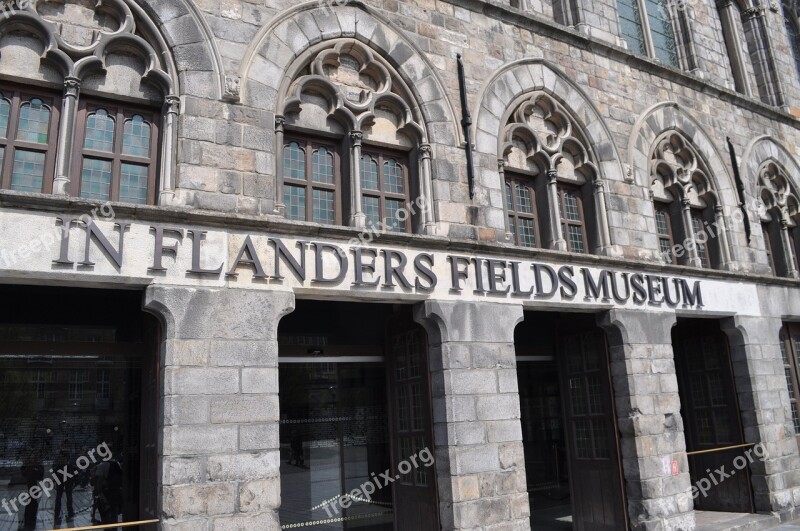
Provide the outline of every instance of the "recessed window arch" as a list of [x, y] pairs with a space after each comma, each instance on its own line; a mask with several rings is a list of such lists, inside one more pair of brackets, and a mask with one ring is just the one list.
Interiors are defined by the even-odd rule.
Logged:
[[655, 142], [650, 161], [651, 181], [650, 193], [653, 202], [656, 233], [658, 240], [660, 258], [663, 263], [685, 265], [710, 269], [723, 269], [729, 261], [728, 240], [722, 205], [705, 163], [699, 154], [683, 135], [676, 131], [671, 131], [661, 135]]
[[[82, 7], [68, 3], [53, 9], [42, 5], [33, 10], [18, 10], [7, 14], [0, 22], [4, 31], [14, 31], [4, 25], [17, 26], [20, 22], [38, 30], [30, 33], [31, 43], [38, 40], [52, 60], [38, 65], [39, 56], [29, 47], [3, 47], [5, 74], [18, 80], [34, 80], [32, 84], [3, 84], [0, 88], [0, 129], [6, 132], [0, 142], [5, 168], [0, 171], [0, 188], [142, 204], [168, 203], [174, 195], [175, 139], [179, 101], [172, 91], [177, 82], [176, 67], [155, 25], [140, 8], [121, 2]], [[103, 112], [85, 112], [87, 103], [104, 107]], [[71, 14], [62, 24], [56, 11], [65, 9]], [[164, 186], [160, 198], [156, 188], [159, 184]], [[87, 40], [87, 27], [95, 34]], [[35, 95], [41, 102], [24, 98]], [[53, 87], [32, 89], [31, 85]]]
[[507, 224], [506, 239], [518, 246], [547, 248], [579, 253], [596, 253], [601, 246], [597, 223], [601, 189], [597, 168], [588, 149], [588, 143], [573, 119], [558, 102], [544, 92], [538, 92], [518, 99], [507, 118], [500, 135], [500, 168], [504, 183], [504, 202]]
[[760, 206], [759, 213], [767, 261], [773, 273], [778, 276], [797, 278], [800, 270], [800, 257], [797, 252], [800, 245], [800, 199], [784, 168], [776, 162], [768, 161], [763, 164], [759, 171], [758, 177]]
[[[314, 46], [300, 62], [292, 67], [278, 105], [282, 112], [276, 120], [276, 144], [283, 157], [277, 168], [277, 208], [288, 218], [326, 224], [341, 224], [389, 232], [422, 232], [432, 225], [430, 170], [430, 148], [417, 104], [412, 100], [410, 90], [392, 67], [365, 45], [351, 39], [337, 39]], [[325, 156], [319, 163], [336, 177], [324, 193], [336, 211], [335, 216], [315, 216], [310, 209], [320, 204], [308, 198], [304, 207], [300, 205], [298, 191], [293, 188], [300, 185], [292, 174], [294, 152], [288, 148], [292, 142], [301, 144], [313, 138], [313, 130], [329, 139]], [[309, 151], [306, 164], [315, 164]], [[297, 213], [304, 208], [305, 214]]]

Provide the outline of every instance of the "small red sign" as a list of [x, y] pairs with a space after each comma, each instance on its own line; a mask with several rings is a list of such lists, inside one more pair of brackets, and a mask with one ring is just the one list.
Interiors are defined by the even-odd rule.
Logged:
[[672, 460], [671, 465], [671, 471], [673, 476], [678, 476], [679, 474], [679, 468], [678, 461], [676, 460]]

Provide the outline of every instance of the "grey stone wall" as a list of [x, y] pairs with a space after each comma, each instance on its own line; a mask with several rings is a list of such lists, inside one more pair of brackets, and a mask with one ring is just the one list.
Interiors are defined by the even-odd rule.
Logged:
[[277, 327], [281, 317], [294, 309], [294, 294], [257, 292], [237, 289], [214, 290], [190, 288], [159, 287], [148, 290], [144, 307], [157, 315], [164, 323], [163, 360], [163, 410], [161, 444], [161, 469], [162, 529], [185, 531], [259, 529], [279, 529], [278, 510], [280, 505], [278, 368]]
[[454, 530], [481, 529], [490, 530], [517, 530], [530, 529], [527, 487], [520, 420], [520, 409], [514, 345], [514, 329], [523, 317], [522, 308], [483, 303], [429, 302], [418, 308], [416, 318], [428, 330], [436, 465], [439, 487], [440, 518], [443, 529]]

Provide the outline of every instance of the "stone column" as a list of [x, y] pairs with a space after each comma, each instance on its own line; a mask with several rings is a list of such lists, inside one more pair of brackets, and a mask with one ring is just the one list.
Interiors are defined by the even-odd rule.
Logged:
[[697, 247], [697, 242], [694, 230], [694, 226], [692, 221], [691, 204], [688, 197], [681, 198], [683, 221], [685, 229], [686, 240], [690, 242], [689, 255], [689, 265], [695, 267], [703, 267]]
[[278, 529], [280, 498], [279, 448], [278, 352], [277, 333], [279, 320], [294, 309], [294, 295], [290, 292], [272, 292], [242, 289], [151, 286], [145, 295], [145, 308], [160, 317], [164, 325], [162, 349], [163, 372], [162, 463], [160, 479], [162, 529], [172, 531], [220, 529]]
[[59, 131], [56, 167], [56, 174], [53, 184], [53, 195], [70, 195], [71, 171], [73, 140], [77, 118], [77, 107], [80, 89], [80, 79], [73, 77], [65, 77]]
[[[504, 159], [498, 159], [498, 171], [500, 178], [502, 198], [504, 207], [505, 221], [504, 219], [505, 231], [504, 235], [505, 241], [515, 243], [516, 241], [516, 235], [511, 231], [511, 227], [509, 222], [508, 201], [506, 194], [506, 190], [505, 169], [506, 163]], [[541, 236], [541, 227], [536, 227], [538, 228]], [[536, 242], [540, 245], [542, 245], [541, 241]], [[515, 193], [513, 189], [511, 194]], [[536, 223], [540, 223], [538, 219]]]
[[523, 318], [522, 306], [482, 302], [458, 302], [428, 301], [418, 307], [414, 318], [428, 330], [436, 464], [442, 531], [503, 529], [530, 530], [528, 500], [520, 418], [520, 409], [514, 345], [514, 329]]
[[349, 135], [351, 142], [351, 178], [350, 182], [351, 196], [352, 213], [350, 221], [351, 226], [362, 228], [366, 227], [366, 216], [363, 211], [362, 201], [361, 174], [361, 150], [363, 134], [361, 131], [351, 131]]
[[547, 171], [548, 185], [548, 200], [550, 204], [549, 212], [551, 233], [553, 241], [553, 249], [563, 251], [567, 251], [567, 243], [561, 227], [561, 206], [560, 197], [558, 189], [557, 174], [556, 170], [551, 169]]
[[[792, 236], [789, 231], [788, 222], [785, 214], [780, 220], [780, 224], [782, 252], [782, 258], [784, 261], [788, 278], [798, 278], [798, 271], [795, 265], [796, 261], [796, 257], [794, 255], [792, 241]], [[773, 259], [775, 259], [775, 255], [773, 253]]]
[[750, 465], [756, 512], [776, 512], [790, 516], [800, 501], [795, 493], [800, 490], [800, 461], [789, 404], [789, 399], [784, 364], [780, 349], [780, 330], [783, 322], [778, 318], [735, 316], [722, 321], [722, 328], [728, 337], [735, 381], [745, 438], [745, 442], [763, 445], [764, 460], [755, 459]]
[[180, 98], [175, 95], [167, 95], [164, 103], [163, 132], [164, 130], [161, 152], [161, 181], [158, 202], [161, 205], [170, 205], [174, 203], [175, 199], [175, 152], [177, 125], [177, 118], [180, 108]]
[[723, 205], [718, 204], [714, 206], [715, 223], [718, 228], [717, 232], [718, 244], [720, 254], [720, 269], [729, 270], [733, 265], [730, 249], [729, 238], [725, 221]]
[[[638, 531], [694, 529], [695, 524], [689, 472], [676, 371], [672, 347], [671, 330], [676, 321], [675, 315], [644, 312], [639, 310], [612, 310], [598, 317], [599, 323], [608, 333], [610, 361], [619, 429], [622, 462], [631, 528]], [[678, 461], [678, 474], [673, 476], [672, 461]]]
[[423, 233], [427, 235], [435, 235], [434, 202], [432, 184], [431, 158], [432, 150], [431, 145], [426, 143], [419, 146], [420, 160], [420, 173], [421, 179], [420, 192], [424, 200], [422, 215], [423, 225]]
[[594, 196], [596, 208], [596, 219], [597, 229], [599, 233], [600, 251], [602, 255], [607, 255], [611, 248], [611, 240], [605, 196], [605, 182], [601, 179], [597, 179], [594, 183]]
[[276, 177], [274, 203], [274, 212], [281, 215], [285, 214], [286, 206], [284, 203], [284, 165], [283, 161], [284, 145], [284, 133], [285, 117], [279, 115], [275, 117], [275, 145], [276, 171]]

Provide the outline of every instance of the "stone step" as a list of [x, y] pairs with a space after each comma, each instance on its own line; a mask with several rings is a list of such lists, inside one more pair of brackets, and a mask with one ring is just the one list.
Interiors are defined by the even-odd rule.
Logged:
[[721, 513], [706, 511], [696, 511], [697, 524], [696, 531], [760, 531], [774, 528], [781, 524], [780, 518], [774, 515], [752, 514]]

